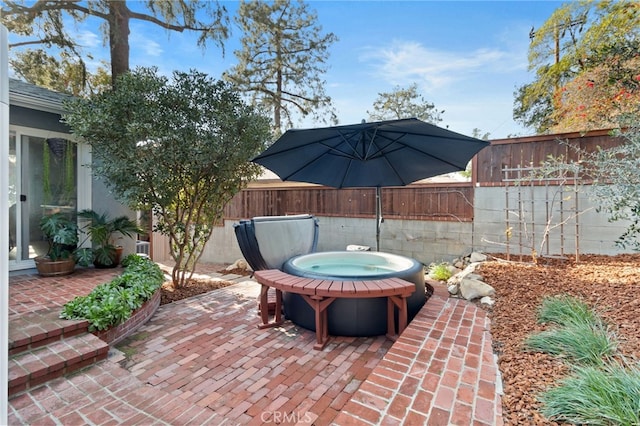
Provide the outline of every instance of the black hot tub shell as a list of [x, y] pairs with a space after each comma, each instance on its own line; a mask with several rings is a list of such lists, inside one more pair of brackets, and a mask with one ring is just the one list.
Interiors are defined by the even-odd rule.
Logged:
[[[354, 280], [367, 280], [397, 277], [416, 284], [416, 291], [407, 299], [408, 311], [408, 320], [411, 321], [420, 310], [426, 301], [426, 294], [423, 265], [415, 260], [400, 256], [377, 252], [326, 252], [297, 256], [284, 263], [283, 271], [293, 275], [317, 279]], [[384, 335], [387, 331], [387, 297], [378, 298], [349, 298], [337, 299], [327, 308], [328, 324], [328, 331], [330, 335], [358, 337]], [[368, 274], [364, 276], [316, 273], [296, 267], [296, 260], [310, 256], [328, 254], [339, 256], [348, 263], [349, 256], [391, 256], [402, 260], [404, 267], [400, 270], [396, 270], [389, 272], [379, 272], [374, 275]], [[305, 328], [315, 331], [315, 318], [314, 311], [304, 300], [300, 295], [284, 292], [283, 296], [285, 316], [293, 322]]]

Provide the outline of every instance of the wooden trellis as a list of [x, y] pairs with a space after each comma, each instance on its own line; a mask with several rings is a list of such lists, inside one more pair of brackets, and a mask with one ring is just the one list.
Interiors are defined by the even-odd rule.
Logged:
[[[580, 216], [579, 193], [581, 186], [579, 168], [567, 165], [553, 169], [531, 166], [510, 168], [506, 167], [502, 169], [505, 192], [506, 251], [509, 259], [515, 244], [521, 261], [525, 247], [532, 256], [556, 257], [566, 257], [568, 240], [573, 238], [575, 261], [579, 261]], [[552, 253], [552, 243], [558, 245]]]

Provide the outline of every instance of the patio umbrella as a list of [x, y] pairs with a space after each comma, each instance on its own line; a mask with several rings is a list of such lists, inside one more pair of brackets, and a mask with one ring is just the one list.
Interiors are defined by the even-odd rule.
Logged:
[[485, 141], [459, 134], [416, 119], [405, 119], [308, 129], [292, 129], [287, 131], [270, 147], [252, 160], [276, 173], [282, 180], [314, 183], [336, 188], [359, 187], [376, 187], [376, 249], [379, 250], [380, 227], [382, 220], [380, 188], [384, 186], [403, 186], [418, 180], [451, 172], [464, 170], [468, 162], [476, 153], [489, 144]]

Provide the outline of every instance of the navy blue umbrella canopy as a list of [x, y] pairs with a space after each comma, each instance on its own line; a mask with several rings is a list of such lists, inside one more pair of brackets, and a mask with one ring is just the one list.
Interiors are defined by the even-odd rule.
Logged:
[[[467, 164], [474, 155], [490, 143], [470, 137], [412, 118], [310, 129], [292, 129], [287, 131], [270, 147], [252, 160], [276, 173], [284, 181], [310, 182], [336, 188], [357, 187], [374, 187], [379, 188], [385, 186], [403, 186], [418, 180], [451, 172], [465, 170]], [[381, 215], [378, 210], [378, 238]]]

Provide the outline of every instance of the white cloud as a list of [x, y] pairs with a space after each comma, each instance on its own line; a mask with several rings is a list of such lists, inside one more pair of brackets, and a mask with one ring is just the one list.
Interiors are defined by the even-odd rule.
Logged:
[[131, 25], [131, 31], [129, 39], [130, 47], [131, 51], [142, 57], [147, 57], [156, 58], [161, 57], [164, 52], [164, 50], [161, 45], [148, 35], [153, 35], [155, 31], [150, 31], [148, 26], [140, 25]]
[[468, 52], [454, 52], [428, 48], [420, 43], [413, 41], [402, 41], [394, 40], [389, 45], [373, 49], [371, 47], [365, 54], [361, 55], [360, 60], [370, 64], [376, 76], [393, 85], [404, 85], [410, 82], [418, 82], [426, 91], [436, 91], [466, 78], [471, 74], [482, 72], [503, 72], [513, 68], [513, 56], [507, 52], [496, 48], [483, 48]]
[[82, 30], [73, 36], [73, 37], [78, 44], [84, 48], [94, 50], [103, 46], [103, 41], [101, 36], [92, 31], [86, 30]]

